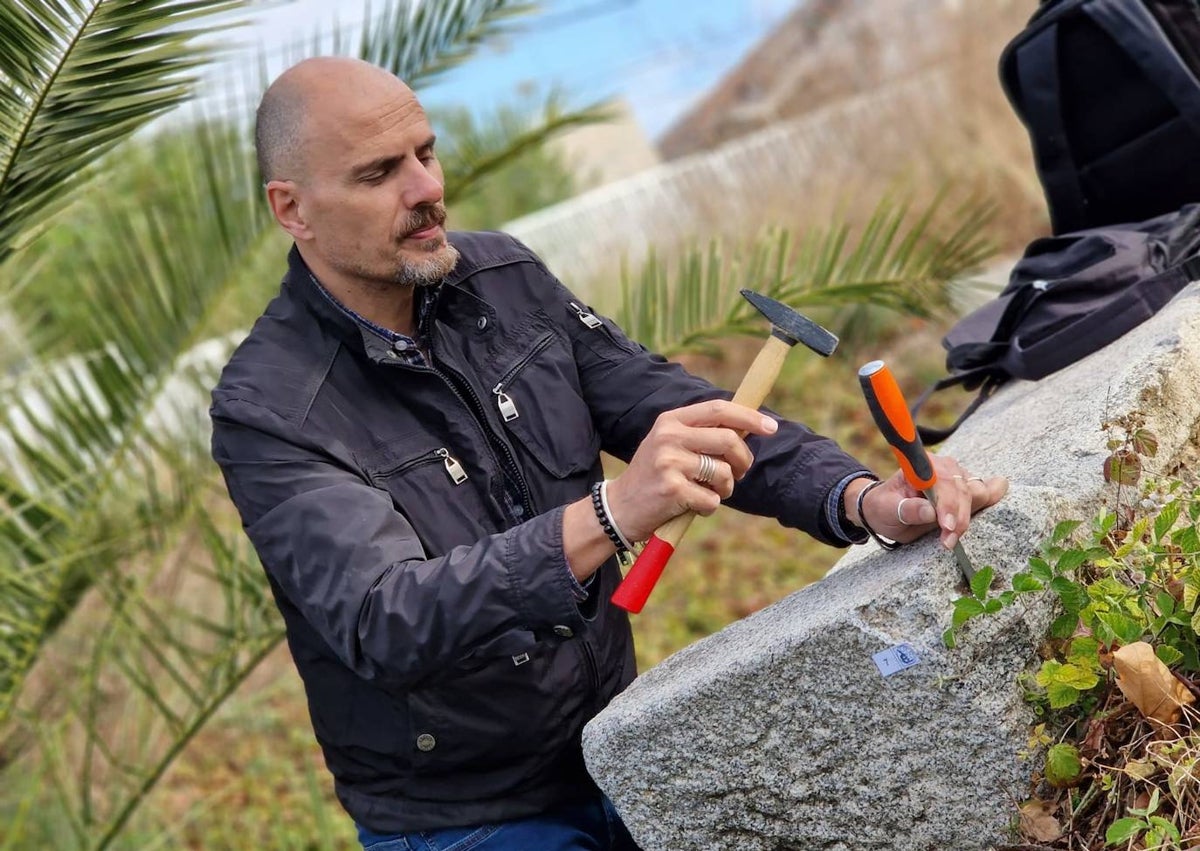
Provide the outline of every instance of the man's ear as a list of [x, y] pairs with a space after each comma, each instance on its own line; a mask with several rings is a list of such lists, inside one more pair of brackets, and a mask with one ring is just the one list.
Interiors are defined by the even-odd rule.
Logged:
[[302, 241], [311, 238], [311, 231], [301, 209], [297, 185], [291, 180], [271, 180], [266, 185], [266, 192], [268, 203], [274, 216], [281, 227], [297, 240]]

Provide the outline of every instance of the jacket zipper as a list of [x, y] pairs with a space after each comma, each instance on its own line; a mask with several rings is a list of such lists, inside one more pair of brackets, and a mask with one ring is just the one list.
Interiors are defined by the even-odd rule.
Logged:
[[529, 352], [509, 370], [492, 389], [492, 393], [496, 395], [499, 410], [502, 418], [505, 422], [509, 422], [519, 417], [519, 412], [511, 397], [504, 390], [504, 386], [511, 381], [543, 350], [553, 342], [554, 337], [552, 333], [548, 333], [535, 344], [534, 348]]
[[459, 460], [450, 454], [448, 448], [442, 447], [406, 461], [391, 469], [384, 472], [381, 476], [393, 476], [411, 469], [441, 460], [450, 479], [456, 485], [460, 484], [468, 479], [468, 474]]
[[593, 314], [587, 311], [581, 306], [572, 301], [567, 303], [576, 313], [579, 319], [584, 325], [590, 329], [595, 329], [603, 324], [601, 320]]
[[[429, 369], [443, 380], [462, 405], [472, 413], [485, 438], [485, 444], [496, 465], [518, 485], [523, 505], [530, 516], [535, 513], [531, 493], [510, 450], [500, 440], [494, 440], [488, 429], [483, 405], [466, 380], [458, 376], [470, 399], [470, 403], [449, 375], [436, 366], [431, 351]], [[502, 453], [497, 453], [498, 446]]]

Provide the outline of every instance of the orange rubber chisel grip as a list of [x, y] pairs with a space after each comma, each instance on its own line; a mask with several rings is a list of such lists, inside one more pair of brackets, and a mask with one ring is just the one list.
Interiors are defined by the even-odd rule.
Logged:
[[858, 376], [870, 410], [880, 431], [888, 442], [908, 482], [918, 491], [926, 491], [932, 488], [937, 479], [932, 463], [919, 436], [902, 392], [889, 368], [881, 361], [876, 360], [864, 365], [859, 369]]

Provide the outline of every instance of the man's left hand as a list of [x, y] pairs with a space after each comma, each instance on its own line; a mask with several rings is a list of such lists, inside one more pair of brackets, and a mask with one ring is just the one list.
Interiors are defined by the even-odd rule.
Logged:
[[[982, 477], [970, 473], [951, 457], [930, 455], [937, 477], [934, 489], [938, 504], [936, 514], [933, 505], [918, 491], [911, 486], [900, 470], [865, 496], [862, 507], [868, 525], [879, 534], [902, 543], [908, 543], [937, 528], [942, 546], [952, 549], [969, 526], [971, 515], [999, 501], [1008, 490], [1008, 480], [1002, 476]], [[859, 494], [870, 482], [864, 478], [850, 482], [843, 497], [847, 518], [862, 526], [856, 511], [856, 502]]]

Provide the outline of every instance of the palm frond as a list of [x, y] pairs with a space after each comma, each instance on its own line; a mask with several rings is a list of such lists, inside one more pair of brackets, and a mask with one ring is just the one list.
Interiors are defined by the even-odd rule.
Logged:
[[428, 85], [438, 77], [471, 57], [480, 44], [512, 30], [514, 20], [535, 10], [537, 4], [523, 0], [446, 0], [442, 2], [422, 2], [418, 0], [401, 0], [387, 3], [379, 16], [368, 15], [357, 49], [358, 57], [387, 69], [416, 89]]
[[569, 109], [562, 94], [551, 92], [535, 111], [510, 107], [501, 107], [481, 121], [450, 121], [446, 141], [439, 148], [439, 157], [449, 178], [446, 187], [446, 204], [453, 204], [474, 192], [482, 180], [511, 164], [525, 153], [541, 148], [550, 140], [573, 128], [609, 121], [614, 117], [610, 107], [602, 103], [591, 104], [578, 110]]
[[197, 43], [194, 37], [215, 27], [195, 25], [204, 16], [241, 7], [247, 0], [24, 0], [0, 4], [0, 263], [14, 251], [20, 239], [71, 198], [68, 188], [89, 175], [88, 167], [97, 157], [157, 116], [173, 108], [192, 94], [194, 79], [187, 74], [208, 60], [214, 48]]
[[[99, 200], [104, 231], [79, 233], [69, 257], [75, 268], [72, 295], [81, 313], [66, 315], [75, 346], [83, 352], [31, 371], [0, 391], [0, 432], [8, 448], [10, 479], [3, 492], [9, 523], [0, 525], [7, 549], [25, 556], [11, 560], [0, 573], [5, 582], [28, 590], [24, 597], [0, 600], [0, 617], [8, 618], [13, 653], [0, 670], [0, 722], [11, 708], [38, 651], [99, 575], [136, 551], [153, 551], [156, 531], [169, 528], [188, 512], [194, 482], [212, 474], [205, 449], [204, 412], [206, 392], [230, 347], [228, 340], [211, 339], [214, 311], [244, 284], [243, 265], [270, 232], [265, 209], [252, 194], [253, 158], [247, 146], [224, 126], [196, 125], [182, 137], [164, 137], [143, 153], [171, 190], [149, 211], [136, 198]], [[58, 266], [49, 262], [46, 274], [58, 274]]]
[[769, 231], [746, 249], [727, 256], [715, 240], [705, 248], [688, 250], [673, 265], [652, 254], [636, 274], [622, 269], [620, 303], [613, 316], [632, 337], [648, 347], [670, 356], [690, 351], [716, 355], [718, 340], [735, 334], [760, 333], [761, 317], [736, 291], [746, 287], [801, 309], [830, 309], [835, 314], [826, 322], [841, 334], [853, 325], [863, 308], [882, 309], [923, 318], [947, 309], [952, 282], [980, 267], [994, 251], [984, 234], [992, 212], [989, 204], [967, 200], [949, 216], [955, 224], [940, 232], [936, 225], [946, 200], [940, 196], [914, 216], [910, 205], [884, 197], [856, 237], [846, 223], [807, 232], [799, 240], [782, 228]]

